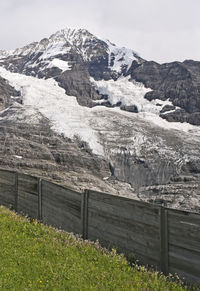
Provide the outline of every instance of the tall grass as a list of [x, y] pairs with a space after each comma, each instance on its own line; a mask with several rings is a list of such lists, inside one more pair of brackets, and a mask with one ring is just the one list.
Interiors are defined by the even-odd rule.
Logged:
[[110, 252], [103, 249], [97, 244], [91, 243], [83, 240], [71, 234], [48, 227], [39, 223], [35, 220], [31, 222], [27, 219], [12, 212], [3, 207], [0, 207], [0, 290], [14, 290], [18, 291], [25, 290], [53, 290], [57, 291], [68, 290], [133, 290], [159, 290], [163, 291], [172, 290], [187, 290], [187, 288], [156, 272], [149, 272], [143, 267], [130, 267], [126, 259], [122, 256], [117, 255], [115, 251]]

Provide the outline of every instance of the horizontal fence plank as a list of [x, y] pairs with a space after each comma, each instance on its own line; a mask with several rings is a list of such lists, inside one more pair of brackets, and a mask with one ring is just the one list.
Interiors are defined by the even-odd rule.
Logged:
[[115, 247], [120, 251], [126, 252], [128, 254], [132, 253], [137, 254], [136, 257], [146, 264], [152, 264], [156, 262], [157, 267], [160, 261], [159, 256], [159, 248], [160, 244], [159, 229], [160, 224], [158, 207], [155, 209], [143, 203], [142, 204], [138, 203], [134, 204], [135, 201], [128, 199], [94, 191], [89, 191], [88, 206], [88, 238], [92, 240], [99, 239], [100, 243], [107, 247]]
[[89, 239], [94, 240], [98, 239], [102, 243], [107, 241], [112, 245], [117, 248], [121, 249], [125, 248], [131, 252], [137, 252], [141, 254], [146, 255], [147, 253], [148, 257], [150, 257], [158, 261], [159, 245], [159, 241], [154, 240], [149, 238], [142, 235], [138, 236], [138, 233], [134, 234], [131, 230], [127, 231], [128, 230], [123, 230], [119, 227], [113, 227], [112, 229], [112, 225], [108, 225], [107, 224], [105, 228], [99, 227], [94, 221], [91, 226], [89, 224], [88, 231]]
[[198, 214], [180, 211], [179, 212], [169, 209], [168, 212], [168, 222], [169, 228], [168, 232], [169, 240], [169, 244], [182, 248], [187, 249], [192, 249], [200, 253], [200, 215]]
[[[170, 229], [169, 234], [169, 243], [170, 245], [174, 245], [178, 247], [188, 249], [192, 249], [200, 253], [200, 240], [199, 238], [194, 235], [196, 234], [190, 232], [191, 231], [184, 231], [180, 229], [182, 228], [174, 228], [172, 229], [174, 230]], [[197, 236], [199, 235], [198, 233]]]
[[171, 209], [169, 209], [168, 212], [168, 221], [169, 225], [174, 226], [174, 225], [176, 226], [181, 225], [182, 228], [189, 229], [187, 228], [193, 229], [199, 231], [200, 229], [200, 214], [185, 212], [182, 211], [178, 212]]
[[104, 229], [108, 231], [110, 229], [116, 229], [117, 234], [122, 228], [128, 235], [134, 234], [135, 238], [137, 234], [138, 240], [142, 239], [146, 239], [154, 241], [159, 241], [159, 235], [158, 228], [153, 226], [145, 225], [142, 224], [134, 221], [122, 218], [121, 217], [116, 215], [112, 216], [108, 215], [110, 214], [105, 212], [99, 213], [95, 212], [96, 216], [93, 215], [94, 213], [92, 209], [89, 209], [89, 215], [88, 215], [91, 222], [89, 224], [95, 225], [100, 228]]
[[6, 185], [11, 185], [11, 186], [15, 184], [15, 172], [8, 171], [4, 170], [0, 170], [0, 186], [2, 185], [3, 187], [4, 183]]
[[23, 174], [18, 174], [18, 193], [19, 197], [21, 192], [26, 192], [30, 194], [37, 195], [38, 195], [38, 178]]
[[29, 194], [31, 193], [23, 192], [21, 190], [20, 195], [18, 195], [17, 211], [20, 213], [22, 213], [32, 218], [38, 218], [38, 197], [35, 195]]
[[182, 279], [183, 277], [189, 282], [200, 282], [200, 215], [195, 213], [188, 213], [190, 212], [168, 209], [168, 222], [169, 228], [168, 232], [169, 242], [169, 272], [178, 274]]
[[105, 212], [111, 214], [109, 215], [114, 215], [120, 213], [120, 218], [126, 218], [143, 224], [155, 226], [159, 227], [160, 222], [158, 218], [159, 212], [159, 207], [146, 204], [147, 203], [140, 202], [130, 199], [126, 198], [98, 192], [94, 191], [89, 191], [90, 198], [89, 208], [97, 212]]
[[42, 210], [43, 222], [59, 228], [61, 228], [69, 232], [80, 233], [80, 235], [82, 230], [81, 223], [81, 193], [76, 192], [60, 186], [51, 183], [46, 181], [42, 181]]
[[15, 203], [15, 185], [4, 185], [0, 184], [0, 204], [5, 206], [9, 208], [14, 207]]
[[169, 259], [170, 265], [172, 268], [176, 268], [176, 271], [177, 273], [182, 270], [186, 271], [188, 274], [192, 274], [196, 276], [200, 276], [200, 254], [198, 254], [195, 252], [191, 250], [190, 251], [188, 250], [182, 249], [178, 247], [172, 246], [170, 246], [169, 251]]

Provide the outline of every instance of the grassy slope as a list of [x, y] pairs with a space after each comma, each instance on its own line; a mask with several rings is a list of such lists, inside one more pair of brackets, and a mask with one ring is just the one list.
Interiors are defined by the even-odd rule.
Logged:
[[92, 244], [78, 239], [71, 235], [40, 224], [36, 221], [30, 222], [25, 218], [18, 215], [0, 206], [0, 290], [54, 290], [58, 291], [65, 290], [146, 290], [186, 290], [186, 288], [171, 281], [162, 276], [158, 276], [158, 273], [148, 272], [142, 267], [138, 272], [138, 268], [131, 268], [123, 257], [116, 255], [114, 251], [111, 253], [102, 249], [96, 244]]

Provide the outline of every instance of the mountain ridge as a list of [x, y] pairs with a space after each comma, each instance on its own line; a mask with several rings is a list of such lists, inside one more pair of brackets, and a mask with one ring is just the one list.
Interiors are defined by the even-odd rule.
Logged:
[[[196, 203], [199, 191], [200, 164], [200, 151], [199, 146], [200, 136], [199, 105], [199, 83], [200, 69], [199, 62], [191, 61], [160, 64], [142, 59], [132, 50], [121, 48], [97, 38], [85, 30], [73, 31], [62, 30], [46, 39], [29, 45], [18, 51], [9, 55], [4, 52], [0, 58], [0, 76], [8, 81], [2, 81], [3, 86], [9, 86], [7, 97], [8, 102], [3, 102], [0, 114], [0, 125], [2, 137], [6, 136], [4, 150], [0, 154], [2, 161], [6, 151], [6, 158], [3, 165], [18, 167], [34, 174], [38, 171], [41, 175], [52, 176], [52, 171], [56, 172], [57, 178], [67, 182], [71, 187], [80, 185], [103, 191], [113, 190], [115, 194], [124, 192], [131, 193], [133, 197], [148, 201], [153, 199], [167, 202], [170, 206], [200, 210], [200, 201]], [[44, 136], [40, 139], [35, 128], [39, 128], [40, 132], [50, 131], [53, 140], [59, 140], [52, 149], [50, 139]], [[194, 189], [189, 198], [186, 189]], [[63, 175], [61, 169], [69, 171], [69, 175]], [[17, 128], [16, 133], [10, 130], [11, 126]], [[36, 155], [35, 148], [42, 151]], [[155, 195], [162, 188], [166, 190]], [[176, 202], [172, 193], [176, 193]], [[75, 157], [72, 168], [72, 157]], [[84, 162], [78, 160], [79, 155]], [[31, 163], [31, 154], [34, 158]], [[80, 172], [84, 177], [82, 181]], [[33, 135], [28, 135], [29, 130]], [[2, 90], [3, 99], [5, 94]], [[99, 168], [96, 163], [100, 164]]]
[[[129, 76], [131, 81], [135, 81], [143, 84], [146, 88], [150, 88], [153, 91], [146, 94], [145, 98], [151, 101], [156, 99], [170, 101], [172, 106], [165, 107], [164, 112], [161, 107], [160, 116], [169, 121], [187, 122], [196, 125], [200, 125], [200, 62], [189, 60], [182, 62], [176, 62], [161, 64], [151, 61], [147, 61], [141, 58], [135, 51], [114, 45], [109, 41], [103, 41], [96, 37], [88, 31], [84, 29], [68, 29], [66, 28], [55, 33], [48, 38], [43, 39], [39, 42], [35, 42], [20, 49], [8, 52], [5, 51], [1, 53], [0, 60], [3, 66], [11, 71], [41, 78], [55, 78], [68, 95], [76, 96], [81, 105], [92, 107], [97, 105], [92, 100], [97, 100], [103, 98], [96, 93], [90, 81], [90, 76], [96, 80], [117, 80], [122, 76]], [[105, 106], [113, 106], [108, 102], [104, 102]], [[78, 87], [73, 80], [77, 80], [80, 84]]]

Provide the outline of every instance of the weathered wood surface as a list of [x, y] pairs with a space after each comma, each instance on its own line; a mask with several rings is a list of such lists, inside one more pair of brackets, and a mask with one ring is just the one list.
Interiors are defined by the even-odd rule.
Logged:
[[56, 227], [61, 228], [67, 231], [81, 234], [82, 229], [81, 224], [81, 193], [79, 193], [51, 183], [43, 180], [42, 185], [42, 216], [43, 222]]
[[21, 190], [19, 197], [18, 195], [17, 211], [20, 213], [24, 213], [22, 214], [29, 216], [27, 217], [36, 218], [37, 220], [38, 216], [38, 198], [36, 195], [30, 194], [27, 192], [23, 192]]
[[82, 234], [84, 238], [88, 238], [92, 240], [98, 239], [102, 245], [110, 248], [116, 247], [118, 251], [129, 255], [133, 255], [140, 263], [160, 267], [171, 273], [177, 273], [180, 277], [184, 277], [189, 282], [200, 283], [200, 215], [184, 211], [168, 209], [147, 203], [103, 193], [87, 190], [83, 193], [79, 193], [43, 180], [23, 174], [17, 174], [11, 171], [0, 170], [0, 204], [10, 207], [17, 207], [17, 210], [31, 217], [42, 219], [45, 223], [65, 230], [69, 232]]
[[42, 178], [38, 179], [38, 220], [41, 221], [42, 221], [42, 179], [40, 179]]
[[166, 276], [168, 273], [169, 266], [168, 247], [168, 211], [166, 208], [162, 207], [160, 207], [160, 246], [160, 269]]
[[169, 272], [175, 272], [182, 277], [183, 275], [187, 281], [194, 282], [200, 282], [200, 215], [183, 211], [172, 210], [168, 210], [169, 240]]
[[83, 194], [82, 192], [81, 203], [81, 221], [82, 233], [82, 237], [83, 239], [87, 239], [88, 237], [88, 201], [89, 191], [87, 190], [85, 190]]
[[153, 265], [160, 266], [160, 230], [159, 207], [152, 207], [152, 205], [144, 203], [140, 203], [136, 201], [121, 197], [90, 191], [89, 190], [88, 207], [88, 238], [93, 240], [98, 239], [104, 246], [111, 247], [116, 247], [119, 251], [123, 251], [127, 254], [134, 254], [134, 257], [142, 263], [150, 265], [155, 264]]
[[32, 218], [38, 218], [38, 178], [23, 174], [18, 174], [18, 196], [17, 207], [17, 211], [26, 215], [27, 215]]
[[15, 172], [4, 170], [0, 170], [0, 185], [9, 185], [13, 186], [15, 183]]
[[15, 172], [8, 171], [4, 170], [0, 170], [0, 204], [10, 208], [15, 206], [15, 186], [16, 185], [15, 180]]
[[27, 193], [38, 196], [38, 178], [31, 176], [23, 174], [18, 174], [18, 195], [21, 195], [19, 194], [25, 192]]

